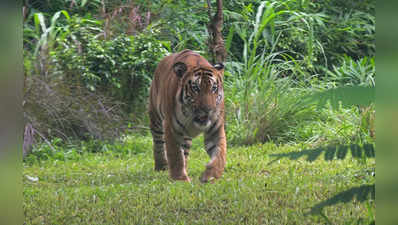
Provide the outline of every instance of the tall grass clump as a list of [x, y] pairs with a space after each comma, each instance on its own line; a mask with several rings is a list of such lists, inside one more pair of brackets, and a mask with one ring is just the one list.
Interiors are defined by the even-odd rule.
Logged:
[[294, 143], [295, 142], [307, 143], [315, 147], [326, 144], [339, 145], [344, 145], [348, 143], [361, 144], [370, 143], [374, 143], [375, 139], [375, 109], [374, 104], [364, 107], [353, 106], [347, 107], [338, 106], [337, 108], [327, 104], [326, 106], [316, 110], [319, 111], [315, 120], [310, 120], [302, 121], [301, 124], [293, 129], [289, 129], [286, 133]]
[[[282, 142], [291, 141], [308, 141], [312, 143], [327, 142], [344, 142], [362, 131], [361, 126], [363, 108], [335, 108], [315, 107], [314, 102], [304, 100], [311, 94], [342, 86], [374, 86], [374, 74], [373, 42], [374, 24], [372, 8], [364, 10], [362, 4], [353, 4], [353, 12], [346, 12], [346, 18], [338, 12], [340, 6], [308, 1], [259, 1], [239, 3], [233, 2], [226, 5], [232, 10], [226, 10], [226, 20], [230, 22], [225, 46], [232, 56], [227, 65], [226, 81], [228, 118], [228, 133], [230, 142], [247, 144], [268, 141]], [[356, 118], [352, 122], [345, 120], [349, 129], [342, 128], [338, 122], [340, 115]], [[333, 124], [334, 128], [344, 131], [335, 133], [335, 137], [327, 131], [324, 136], [318, 134]], [[335, 19], [342, 20], [345, 24], [335, 24]], [[361, 35], [367, 36], [365, 40], [361, 40]], [[330, 33], [326, 38], [323, 32]], [[320, 128], [311, 130], [311, 126]], [[322, 5], [329, 6], [323, 10]], [[337, 46], [331, 42], [342, 44]], [[346, 40], [351, 43], [345, 45]], [[242, 9], [237, 13], [237, 8]]]
[[[265, 2], [260, 0], [252, 1], [246, 0], [242, 1], [227, 1], [225, 11], [226, 29], [227, 43], [234, 43], [229, 47], [230, 55], [234, 61], [243, 61], [245, 57], [242, 53], [245, 45], [244, 41], [234, 33], [241, 27], [245, 28], [249, 34], [255, 30], [255, 19], [258, 15], [259, 7], [266, 7], [264, 13], [274, 11], [270, 15], [268, 23], [260, 37], [266, 41], [257, 44], [259, 49], [266, 48], [269, 53], [271, 46], [275, 46], [275, 52], [286, 51], [282, 57], [286, 60], [295, 61], [297, 71], [285, 70], [284, 75], [298, 79], [307, 79], [315, 75], [319, 77], [324, 77], [324, 68], [333, 69], [333, 65], [341, 64], [341, 55], [346, 55], [356, 60], [366, 57], [373, 57], [375, 52], [375, 7], [374, 0], [356, 1], [333, 0], [327, 1], [306, 1], [296, 0], [286, 1], [270, 0]], [[280, 35], [279, 41], [275, 43], [274, 35]]]
[[333, 65], [333, 69], [329, 70], [326, 70], [326, 80], [334, 82], [336, 86], [348, 85], [352, 86], [356, 86], [375, 87], [375, 75], [376, 77], [375, 68], [375, 64], [374, 57], [365, 57], [354, 61], [351, 57], [343, 56], [341, 62], [339, 66]]
[[[306, 94], [306, 90], [299, 87], [300, 85], [294, 80], [284, 76], [284, 72], [288, 70], [295, 72], [299, 72], [296, 60], [286, 58], [288, 51], [275, 51], [275, 48], [278, 43], [281, 33], [269, 37], [267, 32], [264, 32], [267, 27], [273, 27], [275, 18], [281, 15], [291, 13], [285, 10], [276, 11], [277, 3], [262, 2], [258, 9], [254, 23], [253, 31], [248, 30], [245, 26], [235, 25], [234, 29], [236, 33], [241, 39], [244, 45], [242, 55], [243, 62], [231, 62], [227, 64], [230, 68], [226, 75], [227, 103], [227, 107], [229, 111], [228, 123], [229, 139], [231, 143], [238, 143], [249, 144], [257, 142], [274, 141], [280, 141], [288, 138], [285, 134], [288, 129], [296, 126], [304, 120], [312, 119], [315, 115], [315, 108], [304, 101], [302, 97]], [[270, 48], [258, 47], [266, 45], [265, 44], [273, 43]], [[269, 38], [273, 39], [268, 43]]]

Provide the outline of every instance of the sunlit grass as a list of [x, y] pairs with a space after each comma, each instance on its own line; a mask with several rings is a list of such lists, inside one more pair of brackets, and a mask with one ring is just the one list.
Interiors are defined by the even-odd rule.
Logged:
[[[143, 150], [138, 152], [134, 151], [119, 152], [110, 150], [97, 153], [81, 153], [79, 157], [73, 158], [38, 160], [27, 159], [24, 165], [23, 175], [24, 191], [24, 211], [26, 224], [242, 224], [326, 224], [326, 218], [334, 224], [367, 224], [373, 219], [367, 207], [374, 211], [375, 205], [371, 199], [361, 203], [355, 200], [327, 207], [323, 211], [324, 216], [307, 214], [314, 205], [352, 187], [372, 183], [376, 180], [368, 170], [375, 167], [375, 159], [357, 160], [349, 156], [342, 160], [324, 161], [322, 156], [313, 162], [306, 161], [304, 157], [294, 161], [284, 158], [276, 161], [269, 154], [286, 153], [310, 148], [305, 144], [278, 146], [272, 143], [255, 145], [248, 147], [229, 147], [226, 170], [222, 178], [214, 183], [208, 184], [200, 184], [199, 177], [208, 158], [201, 144], [202, 138], [195, 139], [189, 164], [189, 173], [193, 183], [172, 182], [168, 177], [167, 172], [154, 172], [151, 148], [151, 141], [149, 137], [129, 137], [125, 147]], [[66, 148], [59, 152], [68, 152]], [[38, 181], [31, 180], [38, 177]]]

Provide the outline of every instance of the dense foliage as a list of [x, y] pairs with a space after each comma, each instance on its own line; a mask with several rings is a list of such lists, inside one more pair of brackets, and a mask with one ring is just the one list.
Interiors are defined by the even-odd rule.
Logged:
[[[371, 87], [375, 86], [375, 67], [374, 63], [375, 45], [375, 5], [373, 0], [359, 1], [330, 0], [326, 1], [236, 1], [224, 2], [224, 38], [229, 55], [226, 66], [225, 88], [227, 92], [227, 133], [232, 144], [274, 141], [344, 142], [346, 138], [366, 129], [360, 127], [363, 119], [361, 111], [374, 111], [374, 105], [368, 109], [353, 109], [318, 108], [304, 100], [306, 95], [331, 88], [348, 85]], [[122, 117], [129, 115], [130, 119], [125, 119], [124, 128], [129, 123], [141, 123], [146, 120], [146, 101], [151, 77], [158, 61], [167, 54], [187, 48], [194, 49], [207, 57], [207, 24], [209, 20], [205, 1], [173, 1], [169, 0], [145, 1], [118, 0], [114, 1], [94, 0], [43, 1], [27, 0], [25, 4], [24, 39], [25, 72], [28, 85], [38, 83], [28, 81], [34, 78], [46, 82], [67, 85], [74, 95], [91, 93], [99, 98], [107, 98], [107, 102], [117, 102], [120, 109], [115, 115]], [[342, 130], [348, 131], [330, 137], [314, 135], [315, 131], [311, 131], [315, 121], [323, 130], [334, 123], [326, 115], [340, 114], [346, 109], [354, 120], [346, 120], [350, 125]], [[54, 124], [48, 116], [38, 114], [47, 110], [28, 109], [27, 114], [36, 121], [48, 124]], [[30, 106], [40, 101], [30, 98]], [[369, 137], [373, 130], [364, 135]], [[33, 86], [29, 89], [39, 89]], [[371, 121], [372, 116], [366, 116]]]

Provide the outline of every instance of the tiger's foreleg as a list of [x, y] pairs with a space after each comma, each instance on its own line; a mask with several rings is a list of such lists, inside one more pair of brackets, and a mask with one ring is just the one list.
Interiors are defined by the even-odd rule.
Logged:
[[160, 117], [154, 112], [150, 110], [149, 112], [150, 118], [150, 129], [152, 134], [153, 140], [153, 153], [154, 157], [155, 169], [156, 171], [165, 170], [167, 169], [167, 160], [164, 145], [165, 142], [164, 139], [163, 123]]
[[166, 150], [169, 168], [169, 172], [170, 176], [173, 180], [191, 181], [187, 174], [186, 167], [187, 159], [185, 154], [186, 152], [181, 144], [180, 145], [178, 139], [184, 138], [182, 137], [177, 137], [177, 134], [172, 133], [172, 128], [167, 123], [165, 129]]
[[181, 145], [182, 149], [183, 147], [184, 157], [184, 164], [185, 170], [187, 173], [188, 169], [188, 164], [189, 152], [192, 145], [192, 139], [190, 138], [184, 138], [184, 140], [182, 144]]
[[224, 126], [222, 125], [216, 130], [205, 133], [204, 138], [206, 151], [210, 157], [210, 162], [206, 165], [206, 169], [202, 174], [200, 181], [204, 183], [208, 181], [213, 178], [217, 179], [221, 177], [223, 173], [226, 162], [226, 139], [225, 135]]

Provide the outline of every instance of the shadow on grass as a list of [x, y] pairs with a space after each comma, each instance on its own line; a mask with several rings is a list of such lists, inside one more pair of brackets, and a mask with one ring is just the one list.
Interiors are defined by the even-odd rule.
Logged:
[[[278, 157], [267, 165], [269, 165], [280, 159], [285, 157], [294, 160], [307, 156], [306, 160], [312, 162], [319, 158], [324, 151], [324, 160], [329, 161], [336, 159], [345, 159], [349, 150], [353, 158], [375, 158], [375, 152], [374, 145], [368, 143], [361, 146], [356, 144], [346, 145], [331, 145], [314, 149], [300, 151], [280, 154], [271, 154], [270, 157]], [[367, 106], [374, 103], [375, 96], [375, 87], [363, 87], [356, 86], [352, 87], [342, 87], [325, 91], [308, 96], [307, 100], [310, 102], [316, 102], [319, 109], [329, 102], [333, 108], [337, 108], [341, 104], [344, 106], [360, 105]], [[355, 187], [339, 193], [334, 196], [315, 205], [310, 210], [309, 214], [319, 214], [323, 216], [330, 225], [332, 223], [322, 213], [323, 207], [334, 205], [338, 203], [346, 203], [353, 200], [355, 198], [362, 203], [370, 197], [375, 200], [375, 184], [368, 184]], [[374, 220], [369, 224], [375, 224]]]
[[336, 159], [344, 159], [350, 150], [353, 158], [375, 158], [375, 150], [373, 144], [364, 144], [361, 146], [357, 144], [352, 144], [350, 145], [331, 145], [324, 147], [293, 152], [277, 154], [270, 154], [269, 157], [277, 157], [268, 164], [269, 165], [283, 158], [288, 158], [291, 160], [296, 160], [302, 157], [307, 156], [306, 160], [312, 162], [319, 158], [322, 153], [324, 153], [324, 160], [329, 161]]
[[346, 203], [353, 200], [355, 197], [357, 201], [362, 202], [370, 198], [374, 200], [375, 200], [375, 184], [370, 184], [368, 185], [362, 185], [358, 187], [355, 187], [339, 193], [332, 197], [317, 204], [312, 207], [310, 212], [307, 214], [317, 214], [321, 213], [321, 212], [324, 207], [334, 205], [338, 203]]
[[[271, 157], [277, 157], [267, 165], [269, 165], [282, 158], [288, 158], [291, 160], [296, 160], [302, 157], [307, 156], [306, 161], [312, 162], [319, 158], [323, 152], [325, 161], [331, 161], [337, 159], [345, 159], [350, 150], [353, 158], [375, 158], [375, 152], [374, 145], [369, 143], [361, 145], [356, 144], [346, 145], [331, 145], [324, 147], [293, 152], [288, 153], [274, 154], [270, 154]], [[351, 188], [345, 191], [343, 191], [330, 198], [323, 201], [313, 206], [308, 214], [322, 214], [322, 209], [325, 207], [337, 204], [338, 203], [346, 203], [352, 201], [355, 197], [360, 203], [370, 198], [375, 200], [375, 184], [370, 184], [368, 185], [362, 185], [358, 187]]]

